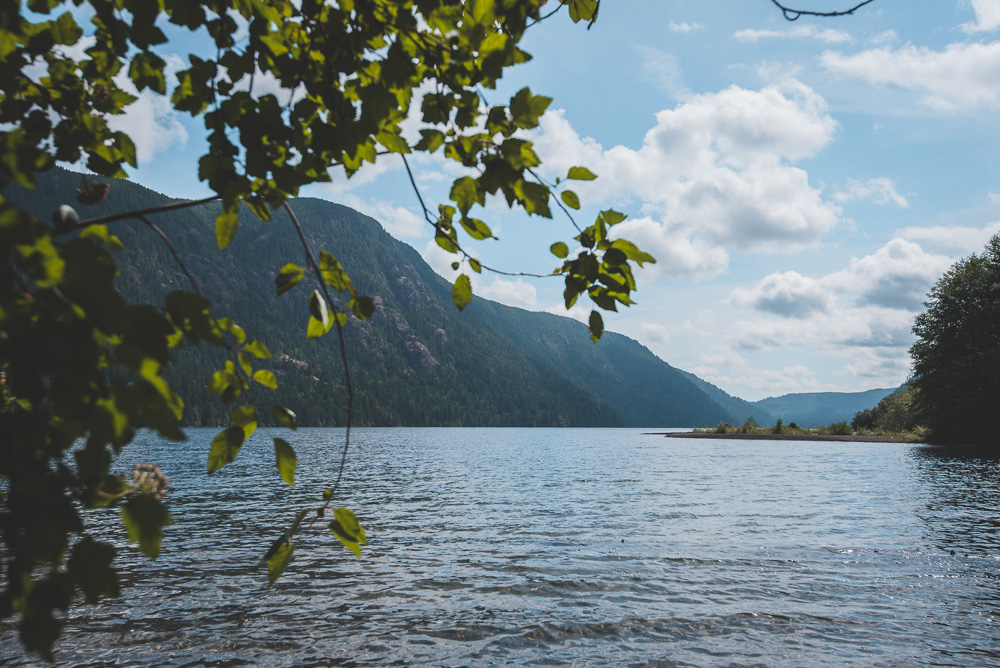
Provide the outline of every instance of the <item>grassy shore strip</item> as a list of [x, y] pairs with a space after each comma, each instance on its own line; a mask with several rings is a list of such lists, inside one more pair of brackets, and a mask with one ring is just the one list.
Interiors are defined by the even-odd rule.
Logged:
[[845, 435], [797, 434], [726, 433], [665, 432], [645, 432], [644, 435], [655, 435], [677, 438], [754, 440], [823, 441], [859, 442], [872, 443], [917, 443], [922, 441], [906, 436], [879, 436]]

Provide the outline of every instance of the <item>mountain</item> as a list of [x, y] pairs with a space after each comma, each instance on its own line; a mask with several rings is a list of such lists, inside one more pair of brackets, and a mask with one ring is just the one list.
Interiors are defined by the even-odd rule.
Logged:
[[708, 382], [689, 372], [683, 372], [689, 380], [730, 413], [735, 418], [728, 422], [735, 426], [741, 424], [747, 419], [752, 417], [760, 426], [770, 425], [776, 422], [775, 416], [753, 403], [730, 395], [720, 388]]
[[845, 421], [850, 422], [857, 412], [877, 405], [881, 399], [900, 388], [884, 388], [852, 393], [838, 393], [834, 392], [789, 394], [777, 397], [770, 397], [754, 402], [754, 405], [782, 419], [786, 424], [794, 422], [803, 427], [813, 427], [826, 426], [834, 422]]
[[[704, 426], [743, 420], [712, 397], [690, 375], [667, 364], [632, 339], [608, 331], [597, 345], [590, 341], [585, 326], [568, 318], [509, 307], [476, 297], [461, 314], [453, 307], [450, 284], [435, 273], [414, 249], [390, 237], [376, 221], [349, 208], [317, 199], [299, 198], [291, 203], [314, 250], [326, 249], [340, 260], [360, 293], [371, 296], [377, 307], [372, 319], [347, 323], [346, 341], [355, 393], [355, 424], [423, 426], [626, 426], [649, 427]], [[261, 406], [279, 402], [297, 412], [302, 425], [341, 425], [345, 418], [345, 389], [335, 335], [306, 341], [308, 281], [283, 296], [275, 296], [274, 275], [287, 262], [304, 263], [303, 249], [283, 210], [270, 222], [263, 222], [244, 211], [238, 236], [224, 252], [216, 248], [214, 232], [215, 204], [158, 215], [152, 221], [164, 231], [214, 307], [216, 317], [230, 316], [254, 338], [264, 341], [273, 353], [269, 365], [278, 377], [279, 389], [274, 392], [255, 387], [253, 400]], [[157, 303], [172, 290], [192, 289], [163, 242], [139, 220], [115, 222], [112, 230], [128, 249], [117, 253], [119, 290], [129, 299]], [[88, 208], [74, 203], [80, 175], [60, 169], [39, 175], [38, 187], [30, 191], [13, 186], [3, 195], [44, 221], [60, 203], [75, 205], [83, 219], [159, 205], [173, 200], [127, 181], [113, 181], [108, 200]], [[221, 351], [204, 347], [178, 350], [167, 378], [185, 399], [185, 422], [194, 425], [226, 424], [229, 408], [204, 395], [205, 380], [225, 362]]]

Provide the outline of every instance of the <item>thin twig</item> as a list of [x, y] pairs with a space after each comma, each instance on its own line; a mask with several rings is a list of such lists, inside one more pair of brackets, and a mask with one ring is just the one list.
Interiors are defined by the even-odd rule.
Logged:
[[[324, 282], [320, 279], [319, 284], [327, 300], [334, 308], [335, 315], [334, 320], [336, 324], [348, 398], [345, 438], [341, 460], [336, 479], [332, 487], [332, 493], [323, 506], [324, 512], [334, 497], [341, 481], [350, 444], [350, 436], [353, 414], [353, 389], [348, 362], [343, 328], [337, 315], [339, 311]], [[316, 275], [321, 277], [322, 273], [317, 262], [305, 237], [301, 225], [287, 201], [282, 205], [291, 218], [306, 253], [307, 259]]]
[[409, 165], [405, 154], [400, 154], [403, 160], [409, 179], [424, 213], [425, 219], [437, 228], [437, 224], [433, 219], [429, 210], [424, 201], [417, 185], [412, 171]]
[[89, 219], [72, 224], [58, 227], [52, 233], [56, 235], [67, 234], [92, 225], [105, 224], [130, 219], [140, 219], [144, 216], [169, 212], [202, 205], [221, 199], [218, 195], [199, 200], [190, 200], [151, 207]]
[[873, 0], [865, 0], [846, 10], [824, 12], [816, 11], [795, 9], [787, 7], [777, 0], [771, 0], [773, 4], [781, 10], [785, 18], [790, 21], [794, 21], [803, 16], [830, 17], [834, 17], [850, 15], [859, 9], [875, 1]]
[[[583, 230], [579, 226], [570, 212], [563, 204], [559, 197], [550, 192], [551, 195], [559, 207], [568, 218], [576, 230], [582, 234]], [[551, 189], [553, 187], [551, 183], [545, 180], [530, 168], [525, 169], [542, 184], [547, 186]]]
[[200, 288], [192, 275], [188, 270], [169, 239], [161, 229], [150, 221], [142, 214], [137, 217], [143, 222], [161, 238], [172, 254], [175, 261], [184, 273], [188, 279], [197, 294], [202, 297]]

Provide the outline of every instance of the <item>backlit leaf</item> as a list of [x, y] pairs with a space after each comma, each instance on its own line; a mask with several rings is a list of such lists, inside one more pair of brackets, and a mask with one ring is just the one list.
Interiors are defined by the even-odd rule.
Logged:
[[298, 460], [293, 448], [288, 442], [280, 438], [274, 438], [274, 444], [276, 461], [276, 465], [280, 476], [287, 484], [293, 487], [295, 486], [294, 478], [297, 467]]
[[460, 311], [464, 309], [470, 302], [472, 298], [472, 291], [470, 277], [465, 274], [461, 274], [455, 281], [452, 292], [453, 300]]
[[238, 426], [234, 426], [219, 432], [212, 441], [208, 461], [208, 473], [213, 473], [234, 460], [239, 452], [246, 436], [244, 429]]

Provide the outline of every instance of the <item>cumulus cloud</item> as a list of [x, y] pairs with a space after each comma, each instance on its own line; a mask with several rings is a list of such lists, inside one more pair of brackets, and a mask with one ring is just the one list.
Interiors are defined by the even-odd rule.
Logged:
[[731, 294], [730, 303], [741, 306], [748, 306], [756, 310], [772, 313], [786, 317], [804, 318], [816, 312], [825, 312], [829, 310], [832, 297], [814, 280], [793, 271], [782, 273], [772, 273], [751, 289], [738, 288]]
[[826, 277], [825, 282], [839, 290], [855, 295], [858, 302], [891, 309], [919, 310], [929, 288], [953, 263], [953, 259], [943, 255], [929, 254], [914, 242], [898, 238], [891, 241], [871, 255], [852, 260], [848, 268]]
[[672, 109], [660, 111], [638, 150], [616, 145], [608, 150], [590, 138], [580, 138], [561, 111], [548, 112], [542, 119], [540, 131], [534, 136], [536, 149], [553, 175], [564, 174], [570, 165], [588, 164], [601, 178], [578, 191], [585, 204], [640, 202], [642, 217], [618, 227], [623, 235], [642, 238], [659, 261], [653, 271], [660, 275], [713, 276], [725, 271], [730, 252], [791, 250], [813, 245], [839, 222], [840, 210], [836, 204], [824, 201], [819, 190], [809, 185], [807, 173], [791, 163], [815, 155], [832, 140], [838, 124], [828, 115], [826, 101], [807, 86], [791, 79], [755, 91], [733, 86], [719, 92], [692, 96]]
[[900, 232], [900, 236], [906, 239], [929, 242], [941, 248], [953, 249], [962, 253], [980, 251], [992, 236], [1000, 231], [1000, 220], [979, 228], [963, 226], [908, 227]]
[[924, 93], [923, 104], [942, 112], [959, 112], [1000, 106], [1000, 42], [985, 43], [954, 43], [939, 51], [908, 45], [897, 49], [881, 48], [868, 50], [852, 55], [828, 51], [821, 56], [822, 64], [828, 69], [841, 75], [854, 77], [875, 85], [888, 85]]
[[[149, 163], [156, 154], [175, 146], [182, 146], [188, 141], [188, 134], [178, 115], [171, 106], [169, 96], [160, 95], [148, 89], [139, 92], [127, 75], [127, 70], [123, 69], [115, 78], [115, 83], [126, 92], [137, 96], [136, 101], [126, 107], [123, 114], [109, 116], [107, 120], [110, 129], [128, 134], [136, 145], [137, 159], [139, 163]], [[168, 79], [183, 67], [180, 57], [173, 55], [164, 58], [167, 64], [166, 71]]]
[[843, 203], [855, 200], [870, 200], [877, 204], [882, 205], [892, 203], [901, 208], [909, 208], [909, 201], [897, 192], [894, 181], [884, 177], [877, 177], [864, 182], [853, 180], [849, 181], [846, 189], [834, 194], [834, 200]]
[[962, 29], [971, 33], [991, 31], [995, 31], [1000, 25], [1000, 0], [970, 0], [971, 4], [976, 16], [975, 21], [961, 25]]
[[479, 289], [479, 296], [508, 305], [528, 309], [532, 309], [538, 306], [537, 292], [535, 286], [520, 277], [513, 281], [504, 279], [496, 278], [489, 284]]
[[[931, 286], [952, 263], [952, 258], [926, 252], [913, 242], [898, 237], [868, 256], [854, 259], [842, 270], [815, 278], [804, 276], [795, 272], [772, 273], [751, 287], [734, 289], [729, 304], [763, 314], [731, 322], [729, 345], [732, 349], [749, 352], [809, 348], [844, 357], [848, 361], [842, 373], [881, 379], [888, 384], [901, 382], [909, 363], [906, 351], [913, 339], [911, 329], [914, 315], [922, 308], [922, 302]], [[874, 365], [875, 356], [882, 360]]]
[[792, 38], [799, 39], [808, 38], [831, 44], [839, 44], [853, 41], [852, 37], [844, 31], [832, 29], [822, 29], [814, 25], [804, 25], [785, 30], [767, 30], [747, 29], [734, 32], [734, 38], [738, 41], [746, 43], [755, 43], [763, 39], [781, 38], [786, 39]]

